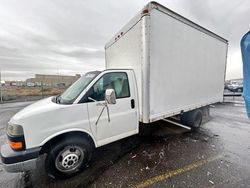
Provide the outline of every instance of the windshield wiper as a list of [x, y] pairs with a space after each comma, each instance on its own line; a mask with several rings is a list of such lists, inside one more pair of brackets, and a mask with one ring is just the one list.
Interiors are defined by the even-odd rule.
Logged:
[[60, 98], [61, 100], [60, 95], [57, 95], [55, 98], [55, 102], [59, 104], [60, 104]]
[[60, 94], [57, 98], [58, 103], [60, 104], [61, 102], [61, 98]]

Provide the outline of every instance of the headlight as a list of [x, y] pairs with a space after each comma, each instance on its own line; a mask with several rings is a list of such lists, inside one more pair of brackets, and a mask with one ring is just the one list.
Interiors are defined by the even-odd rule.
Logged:
[[10, 136], [22, 136], [24, 134], [22, 126], [20, 125], [13, 124], [9, 123], [7, 126], [7, 134]]
[[25, 149], [25, 145], [24, 132], [22, 126], [20, 125], [13, 124], [9, 123], [7, 126], [7, 131], [6, 129], [7, 135], [9, 142], [10, 147], [14, 150], [23, 150]]

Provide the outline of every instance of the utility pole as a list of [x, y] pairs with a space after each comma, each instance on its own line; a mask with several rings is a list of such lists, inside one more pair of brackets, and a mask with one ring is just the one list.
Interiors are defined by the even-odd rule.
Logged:
[[2, 81], [1, 78], [2, 80], [1, 70], [0, 68], [0, 103], [4, 102], [3, 101], [2, 96]]

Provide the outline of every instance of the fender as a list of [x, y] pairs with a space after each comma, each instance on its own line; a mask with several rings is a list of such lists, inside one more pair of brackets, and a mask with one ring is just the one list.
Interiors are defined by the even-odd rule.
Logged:
[[65, 133], [68, 133], [76, 131], [88, 134], [90, 136], [94, 143], [95, 147], [98, 147], [97, 143], [93, 135], [89, 132], [83, 129], [71, 128], [73, 129], [67, 129], [56, 133], [51, 135], [44, 140], [39, 144], [39, 146], [43, 146], [45, 144], [49, 141], [57, 136], [61, 135]]

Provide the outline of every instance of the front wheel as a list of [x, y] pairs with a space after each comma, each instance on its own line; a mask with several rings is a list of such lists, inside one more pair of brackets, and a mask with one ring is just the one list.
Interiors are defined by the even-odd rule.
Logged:
[[82, 138], [78, 137], [72, 137], [68, 138], [65, 138], [65, 140], [60, 140], [59, 143], [55, 144], [47, 154], [48, 154], [45, 162], [46, 168], [46, 169], [49, 175], [50, 176], [57, 179], [64, 179], [70, 177], [71, 177], [82, 171], [91, 157], [91, 148], [90, 144], [87, 139]]

